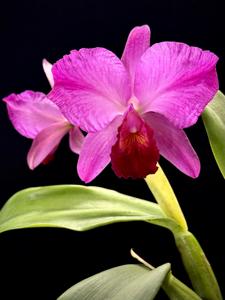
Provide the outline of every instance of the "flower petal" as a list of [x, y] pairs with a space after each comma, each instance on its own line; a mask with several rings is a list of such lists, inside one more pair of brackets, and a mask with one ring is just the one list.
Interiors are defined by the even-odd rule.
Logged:
[[111, 52], [103, 48], [94, 48], [90, 49], [82, 49], [79, 51], [73, 51], [68, 55], [65, 56], [54, 65], [52, 70], [55, 82], [54, 88], [49, 95], [52, 101], [58, 105], [63, 113], [70, 122], [75, 125], [86, 131], [93, 132], [103, 129], [119, 114], [123, 114], [126, 103], [130, 97], [131, 89], [128, 73], [121, 61]]
[[69, 139], [70, 149], [77, 154], [79, 154], [83, 143], [84, 141], [84, 136], [79, 128], [75, 126], [74, 126], [70, 129], [69, 134]]
[[197, 155], [195, 151], [192, 147], [188, 138], [185, 133], [182, 129], [178, 129], [163, 116], [159, 114], [155, 113], [148, 113], [142, 116], [154, 131], [154, 136], [161, 155], [163, 156], [179, 169], [181, 171], [187, 175], [194, 178], [198, 177], [200, 170], [200, 163]]
[[136, 27], [131, 31], [128, 37], [124, 50], [123, 54], [121, 59], [125, 66], [128, 70], [131, 77], [132, 82], [132, 84], [134, 80], [134, 76], [137, 63], [142, 55], [147, 49], [150, 45], [150, 30], [149, 26], [145, 25], [144, 26]]
[[79, 158], [78, 163], [78, 173], [81, 179], [87, 183], [94, 179], [107, 165], [110, 161], [110, 156], [112, 145], [115, 143], [117, 135], [117, 130], [120, 125], [122, 121], [122, 117], [118, 115], [118, 117], [114, 119], [108, 127], [101, 131], [96, 133], [90, 133], [85, 137], [84, 141]]
[[218, 57], [209, 51], [204, 51], [196, 47], [191, 47], [182, 43], [166, 42], [155, 44], [146, 51], [141, 58], [136, 70], [134, 92], [141, 104], [141, 108], [142, 112], [154, 111], [164, 115], [176, 126], [180, 128], [184, 128], [190, 126], [195, 123], [207, 104], [214, 96], [218, 89], [218, 80], [215, 67]]
[[44, 95], [43, 93], [30, 91], [26, 91], [20, 94], [12, 94], [8, 96], [3, 99], [6, 103], [10, 120], [17, 131], [24, 136], [30, 138], [35, 138], [37, 134], [41, 132], [45, 128], [56, 122], [63, 122], [66, 120], [61, 113], [57, 106]]
[[118, 130], [117, 142], [113, 145], [111, 155], [112, 168], [118, 177], [138, 179], [136, 178], [144, 178], [150, 174], [154, 174], [157, 170], [157, 163], [159, 159], [159, 152], [153, 135], [153, 131], [143, 120], [135, 110], [131, 106], [126, 115], [121, 125]]
[[43, 129], [36, 137], [33, 141], [32, 145], [28, 153], [27, 160], [30, 169], [34, 169], [36, 167], [41, 163], [45, 161], [45, 159], [55, 151], [58, 145], [65, 134], [70, 130], [71, 126], [67, 123], [63, 122], [65, 123], [57, 123], [52, 125], [47, 128]]
[[52, 64], [50, 63], [45, 59], [43, 59], [42, 62], [43, 69], [48, 80], [51, 87], [55, 86], [54, 85], [54, 80], [52, 72]]

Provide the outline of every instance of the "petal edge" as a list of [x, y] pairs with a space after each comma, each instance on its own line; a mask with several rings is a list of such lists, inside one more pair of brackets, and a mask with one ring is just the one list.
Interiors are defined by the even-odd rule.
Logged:
[[160, 154], [169, 161], [182, 172], [187, 175], [193, 178], [198, 178], [200, 171], [200, 161], [187, 136], [182, 129], [178, 129], [163, 116], [156, 113], [148, 113], [143, 116], [147, 123], [153, 128], [156, 141]]

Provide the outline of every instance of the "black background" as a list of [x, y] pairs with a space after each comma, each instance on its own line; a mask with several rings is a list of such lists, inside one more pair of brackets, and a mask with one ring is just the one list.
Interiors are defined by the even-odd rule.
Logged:
[[[220, 81], [220, 89], [225, 93], [225, 31], [222, 1], [164, 1], [90, 1], [86, 0], [62, 1], [33, 1], [23, 1], [1, 2], [0, 15], [0, 68], [0, 94], [1, 98], [13, 92], [19, 93], [27, 89], [48, 92], [49, 87], [41, 66], [41, 60], [45, 57], [52, 63], [73, 49], [100, 46], [110, 49], [120, 56], [129, 31], [136, 25], [149, 24], [152, 32], [152, 43], [166, 40], [183, 42], [215, 52], [220, 58], [217, 69]], [[116, 224], [82, 233], [59, 229], [30, 229], [7, 232], [0, 235], [1, 266], [0, 271], [0, 299], [30, 299], [54, 300], [65, 290], [83, 278], [111, 267], [134, 262], [129, 253], [131, 247], [152, 264], [156, 266], [171, 261], [174, 274], [188, 283], [177, 251], [171, 233], [165, 229], [139, 222]], [[225, 183], [214, 161], [201, 120], [194, 126], [186, 131], [200, 158], [202, 166], [200, 177], [194, 180], [185, 176], [164, 160], [160, 158], [160, 163], [166, 172], [178, 197], [191, 230], [200, 242], [215, 271], [222, 289], [225, 293], [224, 279], [225, 261], [224, 231], [225, 227]], [[58, 150], [54, 161], [46, 166], [41, 166], [33, 171], [29, 170], [26, 163], [26, 157], [31, 141], [19, 135], [13, 128], [8, 119], [5, 104], [0, 102], [0, 201], [1, 207], [12, 194], [24, 188], [32, 186], [73, 183], [82, 184], [76, 173], [77, 156], [69, 151], [67, 136], [65, 137]], [[109, 166], [90, 184], [111, 188], [127, 194], [151, 200], [152, 197], [143, 181], [120, 180], [116, 177]], [[165, 296], [161, 294], [157, 297], [162, 300]]]

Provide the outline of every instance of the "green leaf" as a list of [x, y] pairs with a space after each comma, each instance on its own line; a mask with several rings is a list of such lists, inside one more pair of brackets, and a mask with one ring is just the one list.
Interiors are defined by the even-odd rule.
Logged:
[[76, 185], [59, 185], [53, 186], [30, 188], [21, 191], [12, 196], [4, 206], [0, 212], [0, 232], [14, 229], [36, 227], [58, 227], [81, 231], [88, 230], [97, 227], [117, 222], [138, 221], [146, 221], [156, 223], [168, 228], [174, 222], [168, 219], [157, 204], [122, 194], [115, 191], [97, 187], [88, 187]]
[[219, 90], [216, 95], [212, 101], [207, 105], [202, 115], [203, 120], [211, 147], [213, 153], [218, 166], [224, 178], [225, 178], [225, 95]]
[[144, 266], [136, 265], [125, 265], [113, 268], [100, 273], [86, 279], [73, 286], [58, 298], [58, 300], [104, 300], [108, 299], [113, 300], [119, 300], [123, 299], [130, 300], [150, 300], [154, 298], [163, 282], [170, 269], [170, 264], [167, 263], [153, 270], [150, 270]]

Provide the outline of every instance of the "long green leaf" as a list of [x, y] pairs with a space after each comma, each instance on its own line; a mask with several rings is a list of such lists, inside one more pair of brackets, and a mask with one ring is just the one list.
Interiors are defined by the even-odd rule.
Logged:
[[97, 187], [88, 187], [76, 185], [60, 185], [53, 186], [30, 188], [21, 191], [12, 196], [4, 206], [0, 212], [0, 232], [15, 229], [33, 227], [58, 227], [81, 231], [88, 230], [97, 227], [117, 222], [138, 221], [145, 221], [162, 224], [162, 226], [169, 227], [171, 222], [165, 215], [157, 204], [122, 194], [115, 191]]
[[153, 270], [151, 270], [141, 265], [125, 265], [110, 269], [95, 275], [84, 280], [73, 286], [58, 298], [58, 300], [104, 300], [108, 299], [113, 300], [119, 300], [123, 299], [130, 300], [149, 300], [154, 299], [167, 274], [170, 269], [170, 264], [165, 264]]
[[225, 178], [225, 96], [220, 90], [214, 98], [206, 107], [202, 115], [203, 120], [211, 147], [213, 153], [218, 166], [224, 178]]

